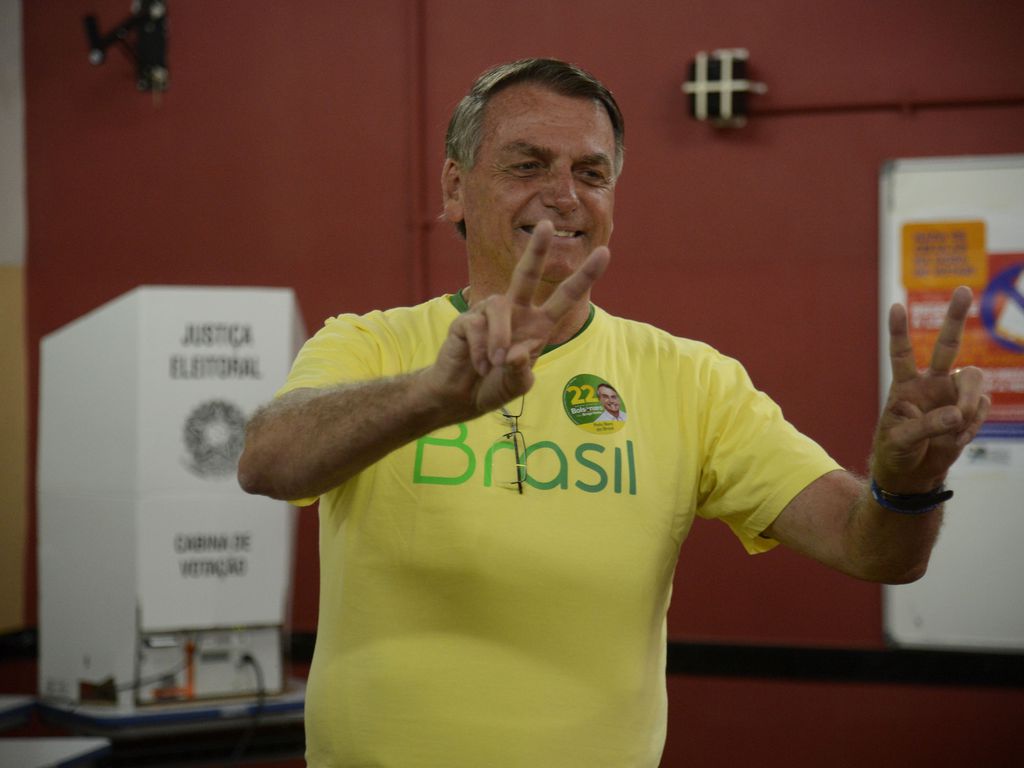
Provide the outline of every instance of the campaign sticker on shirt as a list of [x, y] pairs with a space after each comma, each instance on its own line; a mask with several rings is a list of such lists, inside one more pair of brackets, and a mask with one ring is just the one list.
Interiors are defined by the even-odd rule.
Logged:
[[595, 434], [607, 434], [616, 432], [623, 427], [627, 419], [627, 409], [621, 396], [613, 384], [594, 374], [579, 374], [570, 379], [563, 389], [563, 405], [566, 413], [570, 420], [582, 429]]

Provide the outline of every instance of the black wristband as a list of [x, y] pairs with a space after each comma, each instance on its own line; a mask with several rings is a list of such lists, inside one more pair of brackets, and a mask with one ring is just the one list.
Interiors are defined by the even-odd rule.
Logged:
[[880, 488], [872, 477], [871, 484], [871, 493], [877, 504], [885, 509], [903, 514], [914, 515], [923, 514], [940, 506], [954, 495], [952, 490], [947, 490], [943, 484], [927, 493], [906, 495], [891, 493]]

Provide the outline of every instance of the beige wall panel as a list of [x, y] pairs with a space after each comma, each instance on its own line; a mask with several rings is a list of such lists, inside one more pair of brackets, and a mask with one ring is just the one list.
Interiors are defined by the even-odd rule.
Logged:
[[0, 593], [0, 633], [22, 629], [24, 625], [24, 581], [26, 526], [26, 378], [24, 316], [24, 280], [21, 266], [0, 266], [0, 584], [4, 585]]

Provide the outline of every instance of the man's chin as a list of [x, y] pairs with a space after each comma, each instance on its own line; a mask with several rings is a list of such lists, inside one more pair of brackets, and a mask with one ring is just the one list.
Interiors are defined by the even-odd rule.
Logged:
[[[559, 284], [574, 273], [590, 253], [589, 239], [584, 237], [553, 238], [547, 253], [540, 279], [542, 283]], [[531, 238], [521, 228], [517, 233], [515, 247], [521, 246], [519, 259], [524, 254]]]
[[555, 284], [559, 284], [571, 276], [578, 268], [582, 261], [582, 257], [552, 259], [549, 252], [548, 259], [545, 263], [541, 276], [541, 281], [546, 283]]

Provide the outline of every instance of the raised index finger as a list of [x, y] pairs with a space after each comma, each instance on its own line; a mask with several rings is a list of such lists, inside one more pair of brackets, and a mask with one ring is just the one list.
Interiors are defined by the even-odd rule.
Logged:
[[960, 345], [967, 316], [972, 300], [972, 294], [969, 288], [965, 286], [959, 286], [952, 295], [942, 327], [933, 350], [930, 366], [930, 370], [934, 373], [945, 375], [951, 371], [960, 349]]
[[603, 245], [593, 251], [570, 277], [563, 281], [547, 300], [543, 306], [545, 313], [553, 322], [557, 322], [574, 306], [586, 298], [595, 282], [601, 277], [608, 265], [610, 257], [609, 249]]
[[918, 374], [913, 351], [909, 335], [907, 313], [906, 308], [900, 304], [895, 304], [890, 308], [889, 317], [889, 350], [891, 367], [894, 381], [898, 383], [913, 380]]

